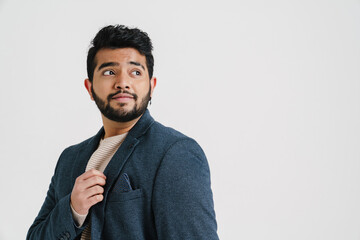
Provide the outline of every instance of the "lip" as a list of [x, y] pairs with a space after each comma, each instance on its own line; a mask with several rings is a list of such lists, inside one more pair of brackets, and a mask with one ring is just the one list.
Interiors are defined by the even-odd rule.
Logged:
[[133, 99], [135, 98], [131, 95], [126, 93], [119, 93], [112, 97], [113, 100], [120, 102], [128, 102], [132, 100]]

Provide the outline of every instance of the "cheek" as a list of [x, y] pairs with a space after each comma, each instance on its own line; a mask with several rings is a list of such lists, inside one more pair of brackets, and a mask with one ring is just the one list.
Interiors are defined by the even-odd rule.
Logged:
[[109, 82], [102, 82], [101, 84], [99, 83], [94, 84], [94, 90], [96, 94], [103, 97], [108, 95], [110, 93], [111, 85]]
[[134, 86], [134, 90], [136, 90], [139, 95], [141, 94], [143, 96], [147, 95], [148, 92], [150, 87], [150, 83], [149, 81], [145, 81], [140, 84], [138, 84], [135, 88]]

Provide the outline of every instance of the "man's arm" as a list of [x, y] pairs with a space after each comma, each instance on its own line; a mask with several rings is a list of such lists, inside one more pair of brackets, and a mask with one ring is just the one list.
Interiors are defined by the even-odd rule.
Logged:
[[210, 183], [210, 174], [208, 164], [205, 155], [198, 144], [193, 139], [184, 139], [173, 144], [165, 155], [159, 168], [156, 177], [153, 195], [153, 205], [156, 229], [158, 235], [158, 239], [194, 239], [198, 240], [202, 239], [207, 240], [218, 239], [217, 232], [217, 227], [213, 203], [213, 198]]
[[37, 217], [32, 225], [29, 230], [26, 239], [60, 239], [61, 237], [64, 239], [73, 239], [79, 234], [81, 230], [76, 227], [73, 220], [71, 211], [70, 206], [70, 194], [66, 195], [58, 201], [56, 201], [54, 185], [55, 187], [55, 180], [56, 170], [55, 174], [52, 178], [46, 198]]
[[77, 223], [74, 221], [71, 206], [72, 205], [75, 211], [81, 214], [87, 214], [90, 208], [95, 204], [103, 199], [102, 195], [106, 177], [102, 172], [92, 169], [82, 174], [76, 180], [72, 192], [60, 198], [56, 194], [56, 188], [60, 188], [67, 185], [65, 181], [68, 179], [59, 179], [59, 166], [62, 159], [66, 159], [70, 153], [67, 154], [65, 149], [59, 160], [50, 184], [47, 196], [39, 213], [29, 230], [27, 235], [27, 239], [75, 239], [82, 231], [85, 228], [86, 224], [82, 225], [81, 227], [77, 227]]

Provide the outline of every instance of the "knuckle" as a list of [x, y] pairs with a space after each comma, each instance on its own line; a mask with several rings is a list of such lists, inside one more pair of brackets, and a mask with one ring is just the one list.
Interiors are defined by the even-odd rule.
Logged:
[[96, 178], [96, 182], [100, 184], [103, 183], [103, 179], [101, 177], [97, 176]]
[[102, 198], [103, 198], [101, 194], [97, 194], [99, 195], [95, 195], [94, 198], [94, 203], [96, 203], [102, 200]]
[[104, 191], [104, 189], [102, 187], [98, 186], [96, 186], [96, 191], [100, 193], [103, 193]]
[[103, 195], [101, 194], [97, 195], [96, 194], [96, 198], [98, 201], [102, 201], [103, 199]]
[[94, 195], [90, 200], [89, 198], [89, 202], [90, 206], [92, 206], [99, 202], [98, 197], [98, 195]]
[[100, 191], [99, 186], [96, 186], [92, 187], [91, 191], [92, 195], [94, 195], [100, 193]]
[[94, 194], [98, 193], [99, 191], [99, 186], [94, 186], [93, 189]]

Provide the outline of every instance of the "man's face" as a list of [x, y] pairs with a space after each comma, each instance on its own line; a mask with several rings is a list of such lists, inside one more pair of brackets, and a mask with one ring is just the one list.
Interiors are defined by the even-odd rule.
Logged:
[[102, 49], [98, 51], [95, 57], [96, 66], [94, 70], [93, 80], [92, 84], [87, 78], [85, 81], [85, 85], [91, 97], [95, 102], [102, 114], [108, 119], [119, 122], [127, 122], [135, 119], [142, 115], [146, 109], [156, 83], [156, 78], [149, 79], [148, 70], [146, 64], [146, 57], [140, 54], [136, 49], [130, 48], [121, 48], [119, 49]]

